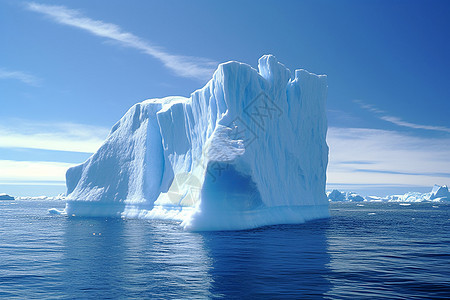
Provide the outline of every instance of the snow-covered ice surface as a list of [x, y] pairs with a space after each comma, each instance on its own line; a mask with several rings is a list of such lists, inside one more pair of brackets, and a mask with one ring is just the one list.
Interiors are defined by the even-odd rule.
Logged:
[[115, 124], [106, 140], [96, 153], [84, 163], [68, 170], [66, 175], [67, 195], [66, 214], [80, 216], [118, 216], [132, 218], [167, 218], [182, 221], [182, 226], [189, 230], [224, 230], [247, 229], [266, 225], [296, 223], [329, 216], [328, 200], [325, 193], [326, 171], [328, 160], [328, 147], [326, 143], [327, 122], [325, 109], [327, 89], [326, 76], [318, 76], [303, 70], [295, 70], [295, 76], [271, 54], [259, 58], [258, 71], [246, 64], [232, 61], [220, 65], [205, 87], [192, 93], [191, 98], [173, 97], [147, 100], [135, 105]]

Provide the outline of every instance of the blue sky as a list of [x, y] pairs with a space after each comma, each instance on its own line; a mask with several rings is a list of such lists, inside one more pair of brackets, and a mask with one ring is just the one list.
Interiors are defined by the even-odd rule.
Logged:
[[411, 190], [427, 191], [432, 184], [450, 184], [450, 69], [448, 29], [450, 25], [450, 1], [131, 1], [39, 1], [35, 2], [2, 0], [0, 7], [0, 191], [16, 195], [56, 194], [65, 191], [64, 173], [69, 166], [83, 162], [101, 143], [114, 123], [135, 103], [145, 99], [173, 95], [188, 96], [207, 82], [218, 63], [233, 60], [244, 62], [256, 67], [258, 58], [264, 54], [273, 54], [290, 69], [304, 68], [318, 74], [327, 74], [329, 83], [328, 104], [330, 159], [328, 178], [329, 187], [381, 194]]

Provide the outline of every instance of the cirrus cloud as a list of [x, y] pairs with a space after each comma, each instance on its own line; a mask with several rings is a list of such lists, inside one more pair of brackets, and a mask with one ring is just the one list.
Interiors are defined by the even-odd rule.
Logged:
[[373, 113], [380, 119], [387, 122], [394, 124], [398, 126], [405, 127], [413, 129], [419, 129], [435, 131], [450, 133], [450, 128], [442, 126], [427, 125], [414, 123], [405, 121], [398, 117], [394, 116], [388, 114], [384, 111], [371, 104], [368, 104], [360, 100], [354, 100], [353, 102], [358, 104], [362, 108]]
[[328, 132], [327, 141], [330, 147], [330, 157], [328, 169], [328, 185], [380, 185], [403, 186], [431, 186], [435, 184], [450, 184], [450, 138], [428, 138], [412, 136], [394, 131], [362, 128], [345, 128], [331, 127]]
[[33, 122], [17, 119], [5, 121], [0, 123], [0, 148], [26, 148], [76, 152], [93, 153], [98, 149], [105, 139], [109, 131], [108, 129], [102, 127], [82, 124], [68, 123], [40, 122]]
[[0, 68], [0, 79], [11, 79], [18, 80], [28, 85], [38, 87], [41, 83], [41, 79], [27, 72], [20, 71], [14, 70], [9, 70], [2, 68]]
[[32, 11], [40, 13], [50, 18], [55, 22], [84, 30], [94, 35], [112, 40], [117, 42], [124, 46], [138, 50], [162, 62], [164, 66], [172, 71], [177, 75], [183, 77], [205, 80], [209, 79], [217, 66], [217, 62], [204, 58], [188, 56], [175, 55], [151, 44], [145, 40], [131, 33], [124, 30], [118, 25], [88, 18], [79, 11], [62, 6], [57, 6], [41, 4], [32, 2], [26, 4], [26, 8]]

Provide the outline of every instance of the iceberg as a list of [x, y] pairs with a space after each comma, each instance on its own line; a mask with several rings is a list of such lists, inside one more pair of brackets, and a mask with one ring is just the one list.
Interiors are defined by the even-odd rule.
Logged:
[[441, 201], [450, 200], [450, 192], [447, 186], [446, 185], [440, 186], [435, 184], [432, 189], [431, 193], [430, 194], [430, 200], [437, 201]]
[[345, 193], [343, 193], [336, 189], [335, 189], [330, 192], [327, 192], [327, 196], [329, 201], [337, 202], [346, 201], [347, 201]]
[[330, 192], [327, 192], [326, 194], [330, 202], [343, 202], [347, 201], [352, 202], [361, 202], [365, 200], [365, 198], [354, 192], [341, 192], [335, 189]]
[[446, 185], [441, 186], [435, 184], [430, 192], [427, 193], [409, 192], [402, 195], [393, 195], [387, 196], [384, 200], [392, 202], [442, 202], [450, 200], [450, 193]]
[[147, 100], [136, 104], [113, 126], [104, 144], [83, 164], [68, 169], [66, 174], [67, 200], [64, 213], [70, 216], [114, 216], [128, 218], [154, 218], [178, 220], [185, 229], [197, 231], [210, 230], [239, 230], [277, 224], [299, 223], [329, 216], [328, 200], [325, 191], [328, 148], [326, 141], [327, 126], [326, 111], [327, 80], [325, 75], [316, 75], [303, 70], [296, 70], [294, 75], [272, 55], [265, 55], [259, 59], [257, 70], [246, 64], [232, 61], [219, 65], [212, 78], [203, 88], [192, 93], [190, 98], [174, 97]]
[[412, 192], [408, 192], [404, 194], [398, 195], [389, 195], [385, 197], [373, 196], [368, 196], [364, 197], [353, 192], [341, 192], [337, 190], [328, 191], [326, 194], [330, 202], [343, 202], [347, 201], [356, 202], [360, 201], [377, 202], [399, 202], [403, 203], [408, 202], [441, 202], [450, 200], [450, 192], [447, 186], [434, 185], [431, 192], [426, 193]]
[[14, 197], [9, 195], [5, 193], [0, 193], [0, 200], [8, 200], [12, 201], [10, 200], [15, 200], [15, 198]]
[[346, 199], [349, 201], [356, 202], [360, 202], [366, 200], [363, 197], [356, 193], [352, 192], [348, 192], [347, 194], [346, 192]]

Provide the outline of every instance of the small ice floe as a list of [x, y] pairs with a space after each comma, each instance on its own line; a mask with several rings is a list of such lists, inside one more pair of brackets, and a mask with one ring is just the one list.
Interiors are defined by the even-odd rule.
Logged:
[[404, 206], [409, 206], [412, 204], [410, 203], [399, 203], [399, 205]]
[[364, 205], [362, 204], [358, 204], [355, 206], [364, 207]]
[[52, 208], [48, 210], [49, 215], [50, 214], [54, 214], [59, 215], [63, 213], [63, 211], [61, 210], [59, 210], [55, 208]]
[[368, 213], [368, 215], [376, 215], [376, 213]]
[[439, 206], [435, 205], [431, 206], [434, 208], [439, 208]]

